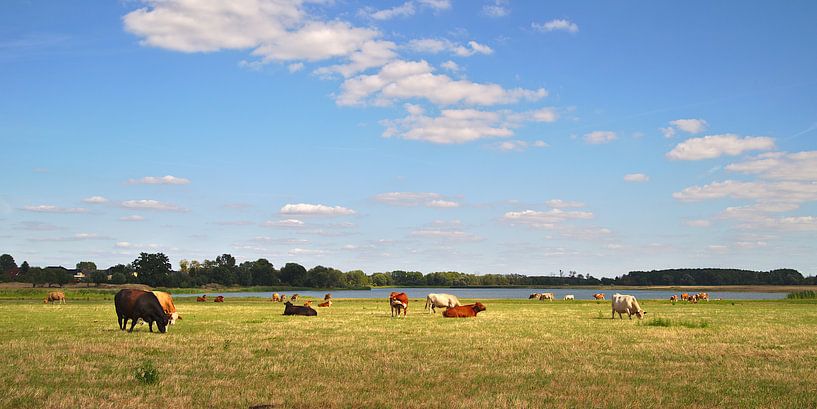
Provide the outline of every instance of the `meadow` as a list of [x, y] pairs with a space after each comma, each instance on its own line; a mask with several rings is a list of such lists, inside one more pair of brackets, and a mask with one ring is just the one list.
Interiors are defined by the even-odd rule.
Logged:
[[[332, 308], [319, 308], [319, 317], [282, 316], [283, 304], [257, 299], [229, 299], [224, 304], [198, 303], [191, 299], [176, 299], [176, 305], [183, 318], [165, 334], [149, 333], [146, 324], [129, 333], [118, 330], [112, 299], [69, 300], [65, 305], [43, 305], [41, 300], [0, 300], [0, 346], [4, 363], [0, 367], [0, 408], [49, 407], [53, 408], [186, 407], [245, 408], [266, 403], [272, 407], [493, 408], [578, 407], [677, 407], [689, 405], [713, 407], [817, 407], [817, 303], [813, 300], [715, 302], [694, 304], [641, 300], [642, 307], [649, 312], [643, 321], [611, 319], [609, 302], [577, 301], [482, 300], [489, 309], [474, 319], [446, 319], [423, 311], [421, 300], [412, 299], [407, 318], [391, 318], [386, 300], [336, 300]], [[155, 384], [136, 380], [135, 371], [150, 361], [158, 376]]]

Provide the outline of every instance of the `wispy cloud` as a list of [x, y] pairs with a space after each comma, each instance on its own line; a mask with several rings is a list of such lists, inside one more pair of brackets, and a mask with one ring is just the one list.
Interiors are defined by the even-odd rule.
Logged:
[[332, 216], [339, 216], [352, 215], [356, 213], [354, 210], [339, 206], [329, 206], [321, 204], [313, 204], [299, 203], [297, 204], [285, 204], [280, 210], [280, 214], [299, 215], [309, 215]]
[[188, 210], [177, 205], [170, 203], [161, 202], [156, 200], [146, 199], [139, 200], [130, 200], [122, 202], [120, 206], [131, 209], [141, 209], [163, 211], [177, 211], [180, 212]]
[[185, 178], [172, 176], [173, 175], [168, 175], [160, 177], [148, 176], [138, 179], [129, 179], [128, 182], [130, 184], [137, 184], [160, 185], [185, 185], [190, 183], [190, 180]]
[[61, 213], [65, 214], [78, 213], [85, 213], [89, 210], [85, 208], [70, 208], [62, 207], [54, 205], [28, 205], [21, 208], [21, 210], [32, 212], [43, 213]]
[[579, 31], [579, 28], [577, 24], [566, 19], [556, 19], [541, 23], [531, 23], [531, 27], [536, 30], [541, 32], [564, 31], [572, 33], [575, 33]]

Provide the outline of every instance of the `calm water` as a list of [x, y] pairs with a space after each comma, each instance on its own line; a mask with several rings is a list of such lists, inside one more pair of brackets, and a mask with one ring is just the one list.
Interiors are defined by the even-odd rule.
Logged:
[[[511, 288], [384, 288], [368, 290], [342, 290], [330, 291], [334, 298], [388, 298], [390, 291], [406, 292], [410, 298], [425, 298], [428, 293], [443, 293], [452, 294], [460, 298], [469, 299], [527, 299], [531, 293], [553, 292], [557, 300], [568, 294], [573, 294], [577, 300], [592, 300], [595, 293], [605, 293], [607, 301], [616, 292], [633, 295], [640, 299], [668, 299], [672, 295], [681, 293], [663, 290], [620, 290], [598, 289], [563, 289]], [[788, 293], [783, 292], [725, 292], [709, 292], [710, 299], [784, 299]], [[195, 294], [174, 294], [173, 297], [191, 297], [206, 294], [211, 298], [222, 294], [225, 298], [250, 297], [271, 298], [272, 292], [214, 292]], [[287, 296], [297, 293], [302, 296], [316, 297], [322, 299], [327, 291], [294, 291], [290, 292], [278, 292]]]

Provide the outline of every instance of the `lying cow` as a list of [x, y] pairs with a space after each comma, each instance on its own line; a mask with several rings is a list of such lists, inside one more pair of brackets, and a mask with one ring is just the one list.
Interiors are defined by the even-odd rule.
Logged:
[[295, 293], [297, 294], [293, 294], [290, 298], [291, 301], [296, 301], [299, 296], [299, 294]]
[[395, 292], [391, 292], [389, 297], [389, 301], [391, 309], [391, 313], [392, 317], [400, 315], [400, 310], [404, 311], [403, 312], [403, 316], [405, 317], [407, 313], [408, 303], [408, 298], [407, 294], [403, 292], [399, 293]]
[[709, 297], [708, 293], [704, 292], [700, 292], [702, 293], [697, 294], [698, 299], [701, 300], [709, 301]]
[[319, 307], [331, 307], [332, 305], [332, 300], [328, 300], [322, 303], [318, 304]]
[[165, 292], [159, 291], [152, 291], [159, 301], [166, 315], [170, 316], [169, 324], [173, 325], [177, 319], [181, 319], [177, 311], [173, 302], [171, 294]]
[[454, 318], [476, 317], [479, 312], [487, 310], [486, 308], [482, 303], [478, 302], [477, 303], [449, 308], [444, 311], [443, 313], [443, 317]]
[[433, 314], [436, 313], [436, 308], [450, 308], [462, 305], [456, 296], [447, 294], [436, 294], [432, 293], [427, 295], [427, 301], [426, 299], [425, 309], [427, 310], [430, 308]]
[[150, 332], [155, 321], [160, 333], [164, 333], [171, 317], [165, 313], [160, 302], [156, 295], [151, 292], [133, 289], [122, 289], [114, 297], [115, 308], [117, 315], [120, 329], [124, 331], [129, 319], [132, 321], [131, 326], [128, 332], [132, 332], [134, 327], [139, 319], [141, 319], [149, 324]]
[[214, 302], [219, 303], [223, 303], [224, 301], [224, 296], [218, 295], [214, 300]]
[[539, 299], [543, 301], [546, 300], [548, 300], [552, 302], [554, 299], [555, 298], [553, 293], [542, 293]]
[[605, 298], [605, 294], [601, 293], [597, 293], [592, 296], [597, 300], [604, 300]]
[[332, 298], [332, 294], [330, 293], [326, 293], [324, 297], [325, 302], [327, 300], [333, 299]]
[[303, 305], [307, 307], [311, 307], [312, 303], [312, 300], [307, 300]]
[[285, 304], [285, 309], [283, 315], [291, 315], [314, 316], [318, 316], [317, 311], [312, 308], [308, 306], [294, 306], [291, 302], [287, 301]]
[[278, 302], [281, 301], [281, 298], [279, 294], [277, 293], [273, 293], [272, 295], [272, 299], [270, 299], [274, 302]]
[[206, 294], [202, 296], [197, 296], [196, 301], [199, 302], [206, 302], [207, 300], [207, 296]]
[[563, 299], [565, 301], [571, 301], [575, 300], [575, 296], [573, 295], [565, 295]]
[[612, 300], [612, 318], [614, 319], [617, 312], [619, 316], [622, 320], [622, 313], [626, 313], [630, 320], [632, 315], [636, 315], [639, 319], [643, 318], [646, 312], [642, 310], [638, 302], [634, 296], [628, 295], [614, 294]]
[[66, 302], [64, 293], [60, 291], [53, 291], [48, 293], [47, 297], [44, 299], [44, 303], [47, 304], [51, 302], [58, 302], [62, 304]]

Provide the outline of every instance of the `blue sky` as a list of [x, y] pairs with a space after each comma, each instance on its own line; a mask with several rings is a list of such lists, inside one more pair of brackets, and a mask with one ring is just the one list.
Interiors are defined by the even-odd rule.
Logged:
[[164, 251], [174, 263], [232, 253], [239, 261], [264, 257], [277, 265], [292, 262], [374, 272], [397, 269], [538, 274], [569, 270], [609, 277], [629, 270], [680, 267], [796, 268], [813, 275], [817, 270], [817, 5], [813, 2], [577, 2], [416, 0], [379, 2], [294, 0], [65, 2], [11, 1], [0, 5], [0, 137], [4, 154], [0, 166], [0, 250], [37, 266], [91, 260], [102, 266], [130, 262], [142, 251]]

